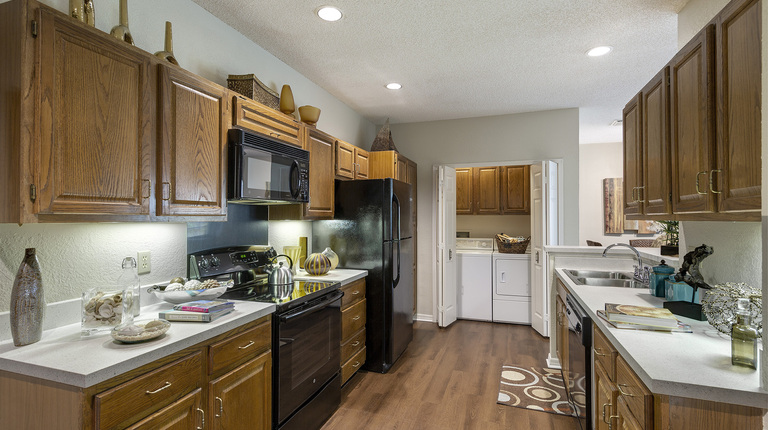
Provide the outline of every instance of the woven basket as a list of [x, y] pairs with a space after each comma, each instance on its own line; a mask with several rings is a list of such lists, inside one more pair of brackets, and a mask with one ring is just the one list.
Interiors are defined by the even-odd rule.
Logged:
[[504, 253], [519, 254], [525, 253], [526, 250], [530, 241], [530, 237], [529, 237], [522, 241], [514, 243], [510, 243], [502, 241], [498, 237], [494, 237], [497, 245], [498, 252]]
[[254, 74], [248, 74], [246, 75], [229, 75], [227, 81], [229, 89], [250, 98], [275, 110], [279, 110], [279, 95], [273, 90], [260, 81]]

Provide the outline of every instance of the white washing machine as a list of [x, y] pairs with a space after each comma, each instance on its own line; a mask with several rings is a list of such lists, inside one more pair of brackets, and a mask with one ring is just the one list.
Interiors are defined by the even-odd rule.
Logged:
[[494, 322], [501, 322], [523, 324], [531, 324], [531, 313], [530, 308], [531, 296], [530, 273], [530, 254], [514, 254], [495, 252], [493, 256], [493, 278], [492, 309]]
[[457, 266], [457, 318], [487, 321], [492, 321], [492, 259], [494, 247], [494, 240], [482, 238], [456, 238]]

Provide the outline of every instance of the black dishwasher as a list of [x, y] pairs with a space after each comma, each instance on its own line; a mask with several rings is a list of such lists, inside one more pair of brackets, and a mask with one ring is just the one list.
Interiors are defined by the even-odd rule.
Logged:
[[592, 396], [591, 384], [592, 376], [591, 372], [592, 320], [569, 293], [566, 298], [566, 311], [568, 322], [568, 374], [563, 375], [569, 402], [578, 415], [578, 419], [582, 430], [591, 430], [592, 426], [591, 400]]

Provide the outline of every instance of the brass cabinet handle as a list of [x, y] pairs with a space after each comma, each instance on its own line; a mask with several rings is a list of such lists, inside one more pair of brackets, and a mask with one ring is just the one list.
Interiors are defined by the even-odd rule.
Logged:
[[205, 428], [205, 415], [204, 411], [200, 408], [196, 408], [196, 411], [200, 412], [201, 416], [201, 426], [196, 428], [198, 430], [204, 430]]
[[715, 173], [720, 173], [723, 171], [720, 169], [714, 169], [710, 171], [710, 175], [709, 182], [710, 191], [715, 194], [719, 194], [723, 192], [720, 191], [716, 191], [713, 186], [714, 176]]
[[361, 292], [358, 290], [354, 290], [356, 291], [351, 292], [351, 295], [357, 295]]
[[610, 430], [612, 430], [612, 426], [613, 420], [619, 418], [619, 415], [611, 415], [610, 414], [608, 423], [609, 429]]
[[600, 348], [593, 348], [594, 354], [598, 356], [603, 357], [607, 356], [609, 354], [602, 353], [597, 351], [602, 351], [602, 349]]
[[639, 397], [636, 395], [628, 393], [623, 390], [622, 391], [622, 387], [628, 388], [630, 386], [626, 384], [618, 384], [618, 387], [620, 394], [629, 397]]
[[146, 183], [146, 194], [142, 193], [142, 197], [143, 199], [147, 199], [150, 197], [151, 191], [151, 183], [150, 179], [142, 179], [142, 183]]
[[696, 190], [698, 194], [703, 195], [708, 194], [705, 192], [700, 191], [700, 184], [699, 179], [700, 175], [704, 174], [708, 174], [707, 173], [706, 171], [701, 171], [697, 173], [696, 178]]
[[153, 391], [145, 391], [146, 394], [155, 394], [165, 389], [169, 388], [172, 384], [169, 382], [165, 382], [165, 385]]
[[356, 341], [352, 343], [351, 346], [355, 347], [361, 344], [360, 343], [359, 341], [358, 341]]
[[360, 364], [359, 360], [358, 362], [356, 362], [353, 364], [352, 365], [353, 368], [357, 368]]
[[249, 341], [248, 344], [247, 344], [243, 346], [239, 346], [238, 349], [242, 350], [246, 349], [255, 344], [255, 342], [253, 341]]
[[215, 417], [219, 418], [223, 416], [223, 401], [219, 396], [215, 397], [215, 401], [218, 401], [219, 403], [219, 410], [218, 414], [215, 414]]
[[[610, 419], [606, 420], [607, 419], [606, 414], [606, 407], [611, 406], [611, 403], [604, 403], [602, 409], [602, 416], [603, 422], [610, 425]], [[610, 412], [608, 415], [610, 416]]]
[[352, 320], [355, 321], [359, 320], [360, 318], [359, 314], [358, 316], [353, 317]]
[[644, 203], [645, 202], [644, 198], [641, 198], [641, 191], [644, 191], [644, 186], [639, 186], [641, 187], [637, 187], [638, 193], [638, 200], [636, 200], [640, 203]]
[[270, 132], [270, 135], [275, 137], [279, 137], [278, 138], [282, 135], [278, 134], [280, 133]]
[[168, 182], [162, 182], [162, 200], [166, 201], [171, 199], [170, 198], [170, 183]]

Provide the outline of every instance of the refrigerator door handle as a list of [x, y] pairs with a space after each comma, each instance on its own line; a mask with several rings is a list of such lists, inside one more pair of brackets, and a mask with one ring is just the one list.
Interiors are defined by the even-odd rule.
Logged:
[[397, 224], [397, 237], [395, 238], [393, 237], [394, 240], [401, 240], [402, 237], [401, 232], [401, 206], [398, 198], [396, 194], [393, 193], [393, 197], [392, 200], [394, 209], [396, 207], [397, 214], [396, 212]]

